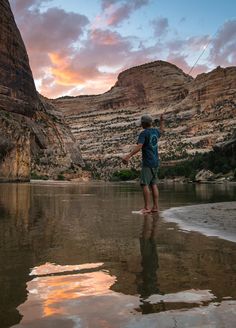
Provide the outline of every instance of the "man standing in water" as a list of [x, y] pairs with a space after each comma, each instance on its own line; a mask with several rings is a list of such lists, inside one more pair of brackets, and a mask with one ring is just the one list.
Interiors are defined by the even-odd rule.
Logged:
[[[127, 155], [122, 159], [123, 163], [128, 163], [131, 157], [137, 153], [142, 149], [142, 165], [140, 183], [143, 190], [144, 202], [144, 208], [140, 212], [143, 214], [154, 212], [158, 212], [158, 198], [159, 194], [157, 184], [157, 176], [159, 164], [158, 147], [158, 141], [161, 135], [164, 131], [163, 115], [161, 115], [160, 120], [160, 129], [153, 128], [152, 125], [153, 120], [151, 116], [147, 115], [142, 115], [140, 123], [144, 130], [140, 134], [138, 138], [137, 144], [133, 150]], [[150, 206], [150, 187], [152, 192], [153, 204], [152, 209]]]

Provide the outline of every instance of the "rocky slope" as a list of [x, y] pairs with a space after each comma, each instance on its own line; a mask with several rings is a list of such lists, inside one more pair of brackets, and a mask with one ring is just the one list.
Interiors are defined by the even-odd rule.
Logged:
[[53, 105], [49, 103], [38, 94], [35, 87], [29, 64], [28, 56], [19, 31], [15, 23], [8, 0], [2, 0], [0, 3], [0, 127], [2, 133], [0, 137], [0, 181], [27, 180], [30, 178], [30, 174], [46, 176], [55, 178], [60, 174], [64, 173], [70, 176], [77, 176], [83, 163], [78, 145], [75, 139], [67, 127], [61, 114], [57, 112]]
[[[199, 75], [195, 79], [185, 74], [177, 66], [161, 61], [157, 61], [129, 69], [121, 73], [115, 86], [109, 91], [101, 95], [93, 96], [65, 97], [52, 101], [63, 113], [76, 139], [80, 140], [82, 155], [88, 167], [94, 171], [103, 178], [109, 177], [114, 171], [119, 170], [122, 166], [120, 158], [136, 141], [137, 135], [140, 129], [135, 126], [135, 121], [144, 113], [150, 113], [154, 118], [157, 125], [160, 114], [164, 113], [166, 129], [165, 134], [160, 141], [160, 153], [163, 162], [171, 165], [177, 161], [185, 159], [197, 152], [208, 152], [217, 143], [227, 141], [231, 136], [235, 126], [236, 120], [236, 67], [222, 68], [218, 67], [209, 73]], [[139, 163], [139, 158], [132, 159], [131, 166], [136, 167]]]

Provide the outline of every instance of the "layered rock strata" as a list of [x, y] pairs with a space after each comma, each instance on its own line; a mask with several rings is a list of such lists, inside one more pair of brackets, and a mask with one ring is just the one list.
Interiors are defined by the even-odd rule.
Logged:
[[[52, 101], [63, 113], [76, 139], [80, 140], [82, 155], [88, 167], [96, 172], [101, 178], [109, 178], [113, 172], [122, 168], [121, 157], [135, 143], [140, 129], [135, 126], [135, 121], [144, 113], [150, 113], [154, 118], [157, 126], [160, 114], [164, 113], [166, 132], [159, 142], [161, 159], [166, 164], [172, 164], [185, 159], [198, 152], [209, 152], [216, 143], [227, 141], [231, 137], [236, 121], [236, 67], [218, 68], [209, 73], [199, 75], [195, 80], [186, 74], [176, 66], [162, 61], [158, 61], [132, 68], [121, 73], [115, 86], [109, 91], [101, 95], [93, 96], [65, 97]], [[131, 160], [131, 167], [138, 167], [140, 158]]]
[[83, 163], [78, 145], [74, 137], [66, 126], [62, 115], [56, 109], [37, 93], [33, 79], [26, 50], [19, 31], [15, 23], [8, 0], [2, 0], [0, 4], [0, 126], [2, 133], [0, 140], [0, 181], [29, 180], [32, 171], [36, 177], [39, 175], [56, 178], [59, 174], [64, 174], [70, 176], [77, 176]]

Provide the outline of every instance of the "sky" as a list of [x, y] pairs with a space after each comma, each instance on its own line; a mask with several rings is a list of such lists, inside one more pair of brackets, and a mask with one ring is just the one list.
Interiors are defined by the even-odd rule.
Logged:
[[9, 0], [18, 26], [26, 46], [36, 86], [39, 92], [49, 98], [55, 98], [66, 95], [75, 96], [79, 95], [98, 94], [108, 91], [115, 83], [119, 73], [131, 67], [157, 60], [164, 60], [174, 64], [181, 68], [185, 73], [189, 73], [198, 58], [202, 54], [199, 60], [190, 73], [194, 77], [201, 73], [207, 72], [218, 66], [236, 66], [236, 0], [102, 0]]

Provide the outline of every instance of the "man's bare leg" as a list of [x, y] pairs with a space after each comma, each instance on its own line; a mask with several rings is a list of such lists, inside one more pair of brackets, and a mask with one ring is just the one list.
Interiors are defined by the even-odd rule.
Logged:
[[158, 188], [156, 184], [152, 184], [151, 187], [152, 193], [153, 203], [152, 212], [158, 212], [159, 210], [158, 199], [159, 201], [159, 193]]
[[142, 186], [143, 192], [144, 202], [145, 210], [149, 210], [150, 212], [150, 192], [149, 187], [148, 185], [144, 185]]

